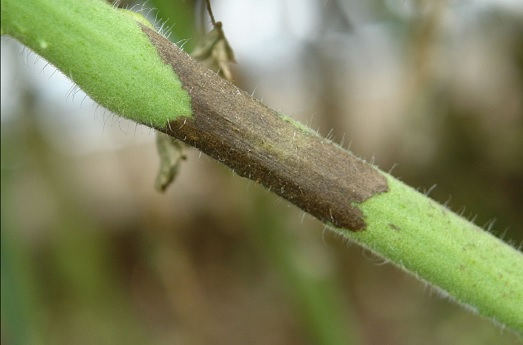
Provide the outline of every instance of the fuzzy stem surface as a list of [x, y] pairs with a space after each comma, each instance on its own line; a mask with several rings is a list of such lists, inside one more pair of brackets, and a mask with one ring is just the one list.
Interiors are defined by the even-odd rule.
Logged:
[[199, 149], [229, 167], [240, 175], [256, 181], [319, 219], [341, 234], [446, 293], [461, 304], [522, 334], [523, 330], [523, 257], [522, 253], [420, 193], [367, 163], [303, 125], [269, 108], [199, 64], [162, 36], [99, 0], [4, 0], [1, 4], [1, 33], [12, 36], [53, 64], [100, 104], [115, 113], [160, 130]]

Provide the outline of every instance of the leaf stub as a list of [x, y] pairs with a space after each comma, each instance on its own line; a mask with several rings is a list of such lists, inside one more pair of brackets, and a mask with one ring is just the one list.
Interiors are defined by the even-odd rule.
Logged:
[[254, 180], [329, 225], [354, 231], [365, 230], [366, 224], [363, 213], [354, 203], [361, 203], [376, 194], [387, 192], [387, 179], [374, 168], [332, 142], [297, 126], [235, 86], [195, 61], [180, 49], [155, 32], [142, 26], [143, 30], [156, 48], [163, 61], [171, 66], [182, 82], [183, 87], [191, 96], [193, 117], [171, 121], [165, 132], [195, 147], [228, 166], [241, 176]]

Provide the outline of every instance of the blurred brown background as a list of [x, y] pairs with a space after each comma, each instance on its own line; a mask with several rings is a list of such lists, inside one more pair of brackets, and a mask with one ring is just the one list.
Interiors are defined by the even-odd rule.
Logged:
[[[162, 196], [152, 188], [158, 164], [153, 131], [119, 119], [97, 107], [50, 66], [11, 39], [2, 36], [2, 125], [1, 129], [2, 203], [2, 344], [448, 344], [518, 344], [517, 337], [439, 296], [438, 292], [360, 248], [330, 233], [322, 224], [251, 182], [236, 175], [191, 148], [176, 183]], [[217, 0], [213, 2], [216, 19], [221, 21], [239, 62], [234, 67], [235, 82], [268, 105], [303, 122], [376, 164], [423, 191], [437, 184], [431, 196], [518, 247], [523, 239], [523, 5], [518, 1], [455, 1], [447, 4], [434, 1], [277, 1], [255, 2]], [[196, 42], [200, 26], [210, 23], [198, 2], [156, 0], [145, 6], [159, 8], [159, 18], [169, 18], [173, 42], [191, 38], [184, 47], [188, 49]]]

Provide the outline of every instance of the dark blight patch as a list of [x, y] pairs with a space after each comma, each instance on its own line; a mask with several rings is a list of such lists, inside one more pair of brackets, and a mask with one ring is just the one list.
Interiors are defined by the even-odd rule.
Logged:
[[379, 171], [332, 142], [287, 120], [274, 111], [195, 61], [164, 38], [148, 28], [142, 27], [164, 62], [170, 65], [179, 77], [185, 90], [190, 94], [193, 117], [171, 121], [170, 125], [164, 131], [227, 165], [239, 175], [258, 182], [320, 220], [335, 227], [355, 231], [364, 230], [367, 226], [360, 204], [375, 195], [388, 191], [387, 179]]

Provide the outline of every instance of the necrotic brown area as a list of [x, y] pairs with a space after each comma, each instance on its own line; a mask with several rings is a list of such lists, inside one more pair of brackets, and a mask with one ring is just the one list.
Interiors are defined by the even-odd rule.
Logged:
[[170, 64], [191, 96], [193, 117], [172, 121], [165, 132], [195, 147], [229, 167], [236, 173], [260, 183], [269, 189], [327, 224], [354, 231], [363, 230], [366, 226], [363, 214], [354, 203], [361, 203], [374, 195], [388, 190], [386, 179], [374, 168], [332, 142], [312, 132], [298, 127], [293, 123], [195, 61], [180, 49], [152, 30], [142, 27], [166, 64]]

